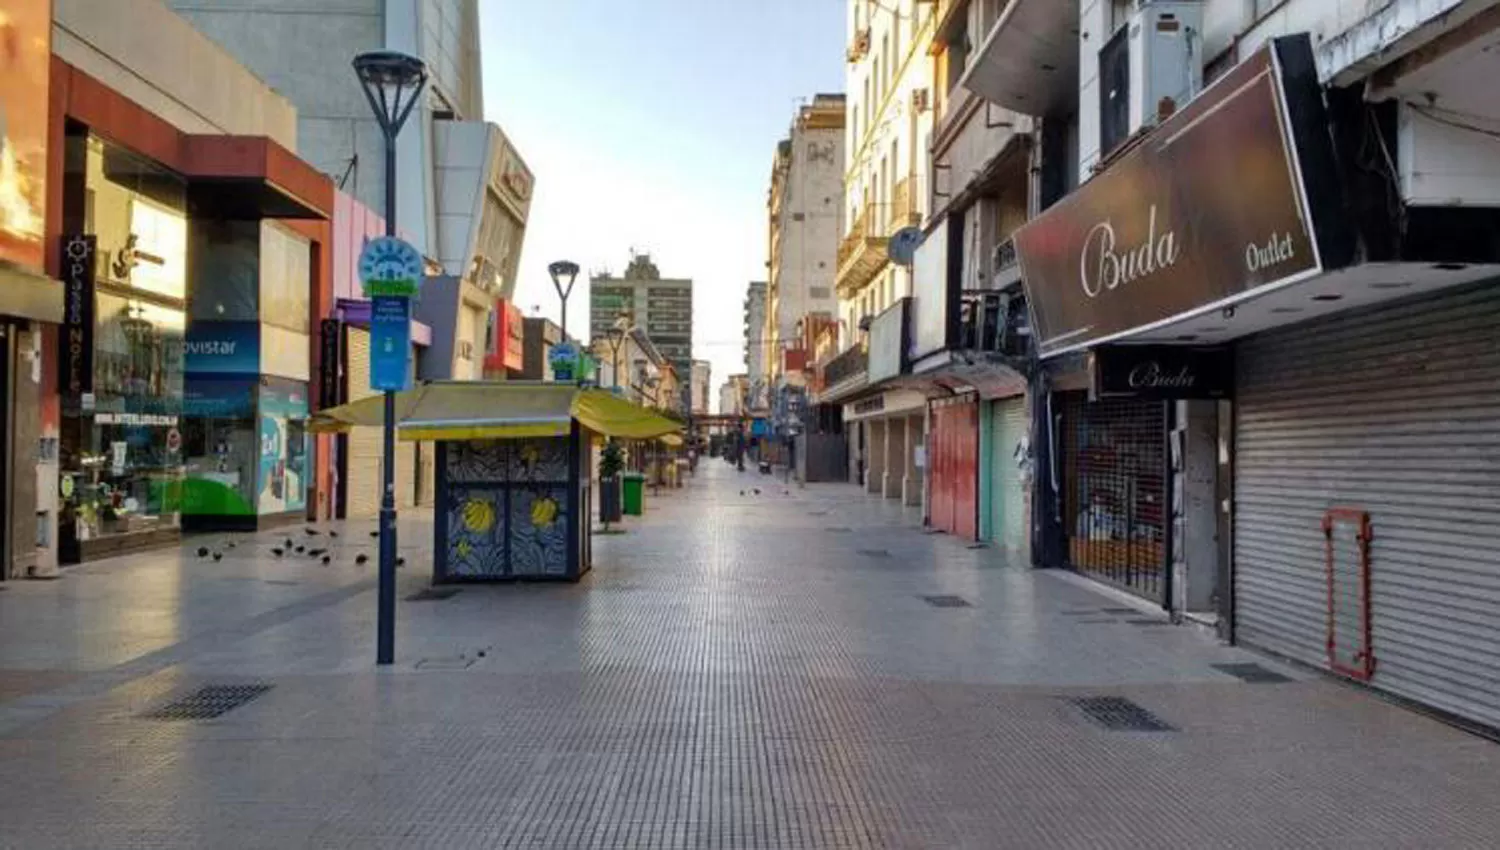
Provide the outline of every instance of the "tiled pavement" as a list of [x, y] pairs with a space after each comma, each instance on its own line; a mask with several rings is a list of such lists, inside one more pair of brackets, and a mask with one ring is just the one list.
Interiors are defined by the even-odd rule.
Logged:
[[[285, 533], [243, 540], [218, 563], [184, 552], [131, 557], [71, 570], [59, 582], [10, 584], [0, 595], [0, 847], [546, 847], [569, 848], [1495, 847], [1500, 841], [1500, 748], [1349, 689], [1216, 643], [1197, 630], [1143, 625], [1117, 601], [1055, 575], [1007, 566], [994, 554], [919, 531], [914, 514], [843, 487], [793, 488], [707, 460], [689, 488], [656, 499], [626, 535], [596, 538], [597, 571], [579, 586], [470, 587], [444, 601], [402, 601], [396, 668], [373, 670], [373, 566], [353, 563], [356, 552], [374, 553], [368, 523], [342, 526], [334, 565], [269, 553]], [[214, 720], [158, 721], [141, 715], [206, 683], [271, 683], [264, 695]], [[1162, 732], [1110, 731], [1089, 720], [1067, 697], [1127, 696], [1173, 728]], [[402, 598], [425, 586], [425, 526], [406, 524]], [[1292, 676], [1286, 684], [1244, 684], [1212, 666], [1253, 661]], [[925, 596], [960, 596], [966, 607], [934, 607]]]

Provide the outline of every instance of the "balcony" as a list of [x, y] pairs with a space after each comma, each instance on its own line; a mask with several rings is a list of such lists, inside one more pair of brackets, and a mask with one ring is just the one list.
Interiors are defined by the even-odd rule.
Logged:
[[889, 237], [889, 207], [883, 204], [867, 204], [856, 217], [838, 249], [837, 286], [840, 293], [853, 293], [863, 288], [882, 270], [888, 261], [887, 248]]
[[822, 385], [825, 389], [824, 396], [834, 396], [839, 389], [845, 391], [863, 384], [868, 362], [868, 350], [865, 343], [861, 342], [852, 346], [822, 365]]
[[894, 188], [889, 210], [887, 233], [891, 235], [904, 228], [921, 225], [921, 215], [915, 202], [912, 178], [908, 176], [900, 180]]
[[1006, 361], [1026, 361], [1031, 355], [1031, 337], [1026, 301], [1016, 288], [1007, 291], [971, 290], [962, 293], [960, 320], [959, 349], [993, 356]]
[[983, 35], [969, 68], [959, 80], [961, 86], [998, 105], [1026, 115], [1041, 116], [1070, 107], [1078, 94], [1079, 62], [1079, 0], [1009, 0], [988, 33]]

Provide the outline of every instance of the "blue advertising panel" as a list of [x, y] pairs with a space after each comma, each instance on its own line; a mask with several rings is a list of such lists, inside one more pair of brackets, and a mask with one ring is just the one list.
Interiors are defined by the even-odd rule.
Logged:
[[371, 298], [370, 337], [370, 387], [379, 391], [402, 391], [410, 389], [411, 301], [407, 297], [382, 295]]
[[257, 512], [262, 515], [297, 510], [305, 507], [308, 480], [306, 420], [308, 416], [308, 400], [306, 384], [278, 379], [265, 378], [260, 389], [258, 436]]
[[255, 375], [260, 371], [260, 327], [257, 321], [210, 321], [194, 320], [188, 324], [184, 346], [185, 352], [185, 371], [189, 374], [232, 374]]

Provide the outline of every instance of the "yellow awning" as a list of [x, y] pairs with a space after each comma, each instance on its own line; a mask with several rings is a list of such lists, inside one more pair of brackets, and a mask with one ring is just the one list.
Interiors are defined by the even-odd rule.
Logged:
[[[464, 440], [558, 436], [568, 434], [574, 418], [587, 429], [606, 436], [647, 439], [681, 431], [681, 424], [605, 391], [549, 382], [506, 381], [502, 382], [430, 382], [398, 394], [395, 401], [398, 438], [405, 441]], [[354, 427], [381, 427], [384, 420], [383, 396], [374, 396], [318, 412], [309, 423], [315, 433], [343, 433]]]

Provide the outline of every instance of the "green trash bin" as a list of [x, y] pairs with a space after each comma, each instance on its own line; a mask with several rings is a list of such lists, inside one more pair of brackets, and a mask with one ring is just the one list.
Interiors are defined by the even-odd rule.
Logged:
[[642, 473], [629, 472], [622, 475], [623, 502], [623, 511], [624, 515], [639, 516], [643, 514], [644, 490], [645, 477]]

